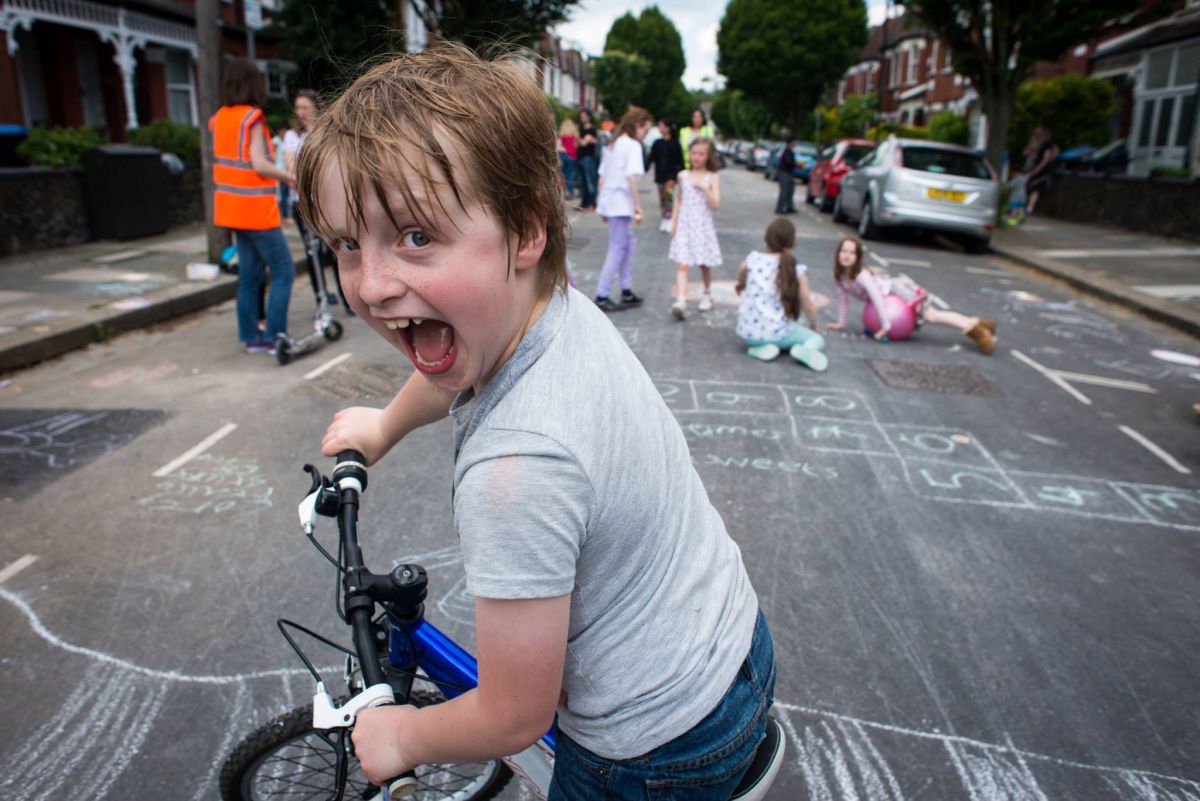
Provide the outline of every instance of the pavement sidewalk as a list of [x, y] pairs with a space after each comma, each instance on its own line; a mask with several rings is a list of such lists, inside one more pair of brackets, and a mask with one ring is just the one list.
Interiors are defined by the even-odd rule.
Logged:
[[[0, 372], [21, 368], [106, 339], [123, 332], [137, 329], [235, 298], [237, 277], [223, 272], [213, 280], [188, 280], [187, 265], [192, 262], [206, 262], [206, 238], [203, 224], [174, 227], [165, 234], [123, 242], [103, 241], [27, 253], [0, 259]], [[303, 260], [303, 246], [295, 226], [283, 226], [296, 262]]]
[[993, 236], [992, 249], [998, 254], [1066, 281], [1081, 290], [1124, 305], [1194, 336], [1200, 336], [1200, 244], [1135, 233], [1118, 229], [1066, 222], [1046, 217], [1031, 217], [1023, 225], [998, 229]]

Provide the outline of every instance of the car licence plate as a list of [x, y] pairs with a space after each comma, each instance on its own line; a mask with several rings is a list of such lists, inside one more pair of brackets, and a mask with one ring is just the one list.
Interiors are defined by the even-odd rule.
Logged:
[[961, 203], [965, 201], [966, 197], [966, 193], [958, 191], [947, 190], [932, 188], [927, 188], [927, 196], [932, 199], [944, 200]]

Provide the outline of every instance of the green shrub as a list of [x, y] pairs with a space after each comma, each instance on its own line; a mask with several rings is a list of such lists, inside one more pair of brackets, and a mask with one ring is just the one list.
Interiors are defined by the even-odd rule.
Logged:
[[[893, 123], [886, 123], [882, 125], [882, 136], [877, 139], [882, 139], [889, 135], [894, 135], [900, 138], [919, 139], [929, 139], [929, 129]], [[867, 138], [875, 141], [879, 132], [875, 126], [868, 130]]]
[[1151, 168], [1150, 175], [1153, 177], [1183, 179], [1188, 179], [1193, 177], [1191, 169], [1187, 167], [1182, 167], [1171, 165], [1156, 165]]
[[1040, 124], [1052, 126], [1054, 142], [1064, 151], [1083, 145], [1100, 147], [1111, 141], [1116, 117], [1116, 96], [1112, 83], [1105, 79], [1087, 78], [1077, 75], [1068, 75], [1048, 80], [1027, 82], [1019, 87], [1007, 144], [1012, 164], [1023, 164], [1024, 158], [1023, 151], [1035, 127]]
[[970, 130], [968, 121], [966, 117], [947, 109], [936, 114], [931, 118], [928, 131], [929, 140], [965, 146], [969, 143]]
[[107, 141], [107, 137], [100, 131], [94, 128], [73, 128], [36, 126], [30, 132], [27, 139], [18, 146], [16, 154], [31, 164], [57, 168], [67, 168], [80, 166], [83, 153]]
[[129, 141], [133, 144], [153, 147], [163, 152], [173, 153], [186, 163], [200, 163], [200, 133], [198, 127], [174, 122], [168, 119], [160, 119], [128, 132]]
[[555, 120], [555, 127], [556, 131], [565, 119], [569, 118], [578, 123], [578, 113], [566, 107], [549, 94], [544, 94], [545, 99], [547, 104], [554, 116]]

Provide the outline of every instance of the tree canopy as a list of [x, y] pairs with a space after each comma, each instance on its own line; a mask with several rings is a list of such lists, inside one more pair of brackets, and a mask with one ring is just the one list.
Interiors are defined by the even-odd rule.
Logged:
[[796, 130], [816, 105], [826, 89], [840, 79], [848, 68], [858, 61], [860, 52], [867, 39], [867, 20], [865, 4], [860, 0], [730, 0], [720, 24], [718, 35], [718, 69], [726, 77], [728, 88], [742, 91], [746, 97], [761, 100], [777, 120]]
[[988, 124], [987, 156], [995, 168], [999, 168], [1006, 144], [1018, 86], [1029, 76], [1035, 63], [1040, 60], [1058, 60], [1069, 48], [1093, 39], [1117, 20], [1136, 11], [1143, 5], [1141, 0], [1044, 0], [1036, 4], [1023, 0], [907, 0], [906, 5], [934, 34], [950, 47], [954, 71], [970, 80], [979, 95]]
[[642, 106], [654, 114], [674, 117], [678, 106], [689, 105], [681, 100], [688, 93], [680, 81], [686, 66], [681, 37], [673, 23], [656, 6], [649, 6], [638, 17], [629, 12], [615, 20], [606, 37], [603, 57], [593, 60], [592, 81], [609, 111], [618, 117], [631, 104]]
[[475, 49], [485, 48], [495, 42], [531, 46], [546, 30], [567, 19], [571, 10], [580, 0], [447, 0], [440, 24], [440, 32], [446, 38], [461, 41]]
[[283, 52], [299, 66], [295, 77], [298, 87], [310, 87], [322, 92], [335, 91], [345, 86], [360, 73], [368, 60], [381, 54], [402, 48], [391, 15], [391, 4], [383, 0], [339, 0], [336, 7], [307, 0], [284, 0], [277, 19], [286, 32], [282, 44]]

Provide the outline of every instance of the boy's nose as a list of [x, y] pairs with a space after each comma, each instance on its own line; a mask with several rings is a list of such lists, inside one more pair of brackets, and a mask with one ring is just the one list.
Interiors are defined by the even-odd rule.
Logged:
[[394, 259], [385, 254], [364, 249], [362, 253], [358, 293], [363, 303], [375, 310], [384, 309], [393, 302], [403, 297], [409, 289], [401, 274], [401, 270]]

